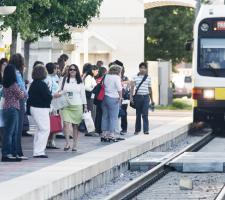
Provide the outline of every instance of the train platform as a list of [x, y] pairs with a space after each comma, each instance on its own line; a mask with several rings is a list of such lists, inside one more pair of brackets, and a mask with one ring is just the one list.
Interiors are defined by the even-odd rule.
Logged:
[[[150, 113], [150, 126], [151, 130], [149, 135], [143, 135], [133, 136], [135, 116], [130, 114], [128, 118], [129, 124], [128, 134], [125, 136], [126, 140], [118, 143], [101, 143], [99, 137], [86, 137], [82, 134], [80, 134], [78, 149], [76, 153], [70, 151], [66, 152], [63, 151], [64, 143], [64, 139], [57, 139], [56, 144], [62, 149], [56, 150], [47, 150], [49, 157], [48, 159], [32, 159], [32, 137], [27, 137], [23, 138], [24, 153], [31, 159], [18, 163], [0, 163], [0, 199], [36, 199], [38, 200], [51, 198], [71, 188], [73, 184], [77, 185], [84, 183], [94, 177], [142, 153], [165, 141], [174, 137], [179, 133], [178, 129], [183, 131], [187, 129], [191, 121], [191, 112], [175, 112], [171, 111], [167, 112], [161, 111], [159, 112]], [[16, 192], [10, 194], [10, 188], [16, 187]]]

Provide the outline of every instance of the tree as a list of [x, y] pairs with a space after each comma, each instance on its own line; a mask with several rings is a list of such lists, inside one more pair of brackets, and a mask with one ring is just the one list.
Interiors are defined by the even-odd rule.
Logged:
[[161, 7], [150, 9], [145, 11], [145, 15], [147, 19], [147, 23], [145, 27], [145, 60], [155, 60], [159, 59], [168, 60], [172, 60], [172, 63], [175, 64], [179, 63], [182, 61], [191, 62], [191, 52], [187, 52], [184, 47], [187, 40], [193, 38], [194, 11], [193, 9], [189, 8], [170, 6], [172, 7]]
[[11, 27], [12, 31], [12, 37], [11, 54], [16, 52], [17, 38], [19, 32], [21, 37], [25, 42], [25, 57], [26, 63], [29, 63], [29, 48], [31, 43], [38, 40], [39, 37], [50, 36], [54, 36], [59, 38], [61, 42], [67, 41], [71, 39], [70, 28], [73, 27], [82, 27], [87, 26], [89, 21], [98, 14], [99, 10], [102, 0], [19, 0], [1, 0], [0, 5], [6, 5], [8, 6], [13, 5], [18, 7], [15, 13], [4, 18], [4, 24], [0, 29]]

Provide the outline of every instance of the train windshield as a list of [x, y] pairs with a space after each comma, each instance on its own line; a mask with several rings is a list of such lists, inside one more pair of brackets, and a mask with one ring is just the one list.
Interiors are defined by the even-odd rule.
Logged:
[[199, 66], [198, 70], [200, 74], [200, 75], [218, 77], [225, 77], [225, 39], [218, 39], [206, 38], [202, 38], [201, 40], [200, 38], [199, 61]]

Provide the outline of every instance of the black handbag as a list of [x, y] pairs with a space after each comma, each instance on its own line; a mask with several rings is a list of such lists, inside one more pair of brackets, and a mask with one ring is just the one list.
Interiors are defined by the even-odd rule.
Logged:
[[145, 75], [142, 80], [140, 84], [138, 86], [136, 90], [134, 95], [133, 96], [133, 100], [134, 101], [130, 102], [130, 107], [134, 108], [135, 110], [136, 108], [136, 96], [138, 91], [145, 80], [147, 79], [148, 75]]
[[128, 89], [123, 89], [123, 99], [126, 100], [130, 100], [130, 90]]

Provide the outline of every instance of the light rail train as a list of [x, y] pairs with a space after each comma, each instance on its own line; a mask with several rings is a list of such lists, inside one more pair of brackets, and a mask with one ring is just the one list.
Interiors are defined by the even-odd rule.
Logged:
[[201, 7], [201, 8], [195, 23], [194, 32], [194, 41], [193, 45], [194, 49], [193, 54], [193, 89], [192, 93], [194, 102], [194, 108], [193, 112], [194, 122], [206, 122], [210, 124], [214, 130], [225, 128], [225, 6], [221, 5], [205, 5]]

